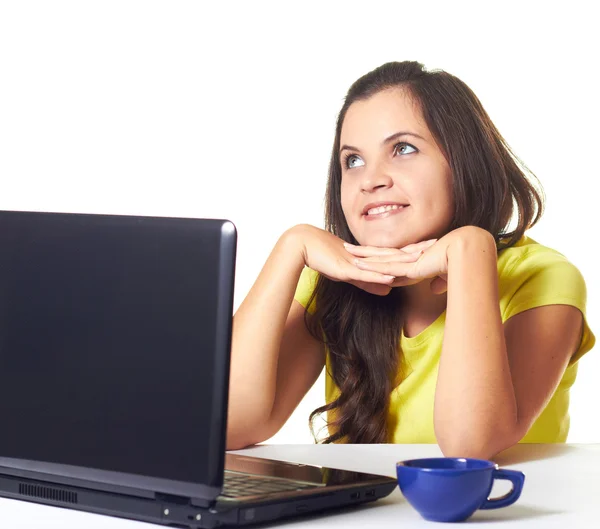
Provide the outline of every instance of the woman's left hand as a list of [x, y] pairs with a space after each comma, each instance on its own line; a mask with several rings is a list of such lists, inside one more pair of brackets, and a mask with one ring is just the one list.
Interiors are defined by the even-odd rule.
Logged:
[[448, 247], [461, 237], [468, 237], [471, 232], [481, 229], [473, 226], [467, 226], [452, 231], [438, 240], [434, 239], [430, 241], [430, 245], [424, 249], [420, 248], [421, 254], [415, 262], [405, 262], [406, 251], [409, 247], [404, 249], [386, 248], [367, 246], [356, 246], [345, 244], [346, 250], [357, 258], [353, 261], [357, 267], [363, 270], [374, 271], [396, 277], [391, 286], [396, 287], [406, 286], [418, 283], [424, 280], [434, 278], [430, 285], [432, 292], [439, 294], [444, 293], [447, 289], [448, 259]]

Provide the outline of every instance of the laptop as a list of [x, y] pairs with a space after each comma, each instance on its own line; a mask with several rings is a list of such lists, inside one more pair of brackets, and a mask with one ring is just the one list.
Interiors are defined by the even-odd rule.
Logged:
[[397, 485], [393, 478], [225, 453], [225, 442], [237, 231], [228, 220], [86, 214], [0, 211], [0, 496], [160, 524], [195, 528], [246, 525], [368, 502], [389, 495]]

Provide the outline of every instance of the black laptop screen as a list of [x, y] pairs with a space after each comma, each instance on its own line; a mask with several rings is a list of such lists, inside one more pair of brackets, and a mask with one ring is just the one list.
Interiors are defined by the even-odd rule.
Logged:
[[212, 428], [223, 428], [210, 411], [217, 381], [214, 376], [219, 238], [219, 231], [188, 219], [163, 219], [0, 212], [0, 456], [68, 464], [198, 483], [206, 483], [210, 464], [208, 457]]

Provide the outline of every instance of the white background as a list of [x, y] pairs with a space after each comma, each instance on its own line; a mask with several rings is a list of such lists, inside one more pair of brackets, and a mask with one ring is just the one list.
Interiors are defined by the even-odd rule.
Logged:
[[[322, 226], [323, 194], [336, 117], [348, 87], [357, 78], [386, 61], [412, 59], [459, 76], [473, 89], [510, 145], [540, 178], [548, 198], [546, 215], [530, 235], [565, 254], [581, 269], [588, 283], [588, 317], [593, 330], [600, 334], [600, 289], [596, 261], [599, 119], [597, 72], [599, 41], [591, 2], [462, 2], [394, 2], [311, 1], [295, 2], [73, 1], [0, 1], [0, 208], [7, 209], [211, 217], [227, 217], [236, 223], [239, 235], [235, 305], [240, 305], [278, 237], [287, 227], [304, 222]], [[594, 350], [581, 360], [579, 377], [572, 392], [571, 442], [600, 442], [598, 352]], [[308, 413], [323, 402], [323, 381], [321, 377], [273, 442], [312, 442], [307, 425]]]

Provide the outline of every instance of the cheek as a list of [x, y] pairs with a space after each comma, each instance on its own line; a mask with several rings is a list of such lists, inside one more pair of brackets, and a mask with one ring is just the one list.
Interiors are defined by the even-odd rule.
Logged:
[[442, 187], [445, 191], [443, 198], [443, 200], [446, 205], [446, 210], [449, 215], [452, 215], [454, 212], [454, 200], [453, 189], [450, 177], [445, 181], [445, 186]]
[[441, 182], [436, 186], [429, 190], [427, 209], [431, 212], [435, 212], [432, 218], [440, 225], [446, 226], [450, 224], [454, 215], [454, 209], [453, 188], [446, 182]]
[[435, 178], [430, 179], [424, 187], [418, 190], [418, 192], [423, 202], [428, 204], [428, 207], [435, 207], [435, 209], [442, 211], [446, 211], [449, 209], [453, 209], [453, 191], [450, 176], [447, 174], [439, 174], [440, 170], [437, 167]]
[[352, 207], [352, 194], [348, 188], [348, 186], [342, 183], [340, 190], [340, 194], [341, 206], [344, 214], [347, 219]]

